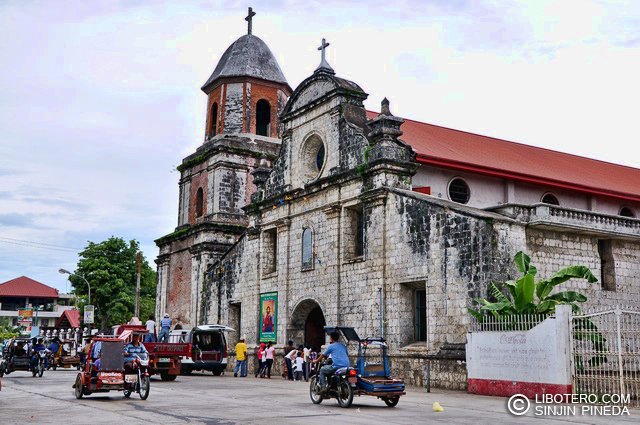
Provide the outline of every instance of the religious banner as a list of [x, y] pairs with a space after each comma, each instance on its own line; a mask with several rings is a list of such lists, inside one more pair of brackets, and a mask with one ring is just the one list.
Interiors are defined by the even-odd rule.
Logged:
[[276, 342], [277, 338], [277, 312], [278, 292], [271, 292], [269, 293], [264, 293], [260, 295], [260, 306], [259, 313], [260, 311], [259, 324], [259, 342]]

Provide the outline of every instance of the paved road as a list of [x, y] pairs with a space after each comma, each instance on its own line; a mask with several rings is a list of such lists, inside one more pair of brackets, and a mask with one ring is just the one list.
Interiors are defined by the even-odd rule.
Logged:
[[[417, 388], [410, 388], [396, 408], [387, 408], [382, 401], [372, 397], [357, 397], [350, 409], [339, 408], [334, 400], [325, 401], [320, 405], [313, 405], [308, 398], [308, 385], [303, 382], [287, 382], [279, 378], [272, 379], [236, 378], [229, 376], [216, 377], [200, 374], [180, 377], [174, 382], [162, 382], [152, 378], [150, 398], [144, 402], [134, 395], [128, 400], [115, 392], [92, 395], [80, 400], [74, 399], [72, 385], [77, 372], [70, 370], [47, 371], [43, 378], [34, 378], [24, 372], [16, 372], [3, 378], [0, 394], [0, 424], [110, 424], [123, 423], [128, 425], [139, 424], [319, 424], [327, 425], [348, 424], [471, 424], [475, 425], [503, 423], [508, 424], [636, 424], [640, 423], [640, 411], [634, 409], [629, 416], [616, 418], [599, 416], [537, 417], [531, 416], [515, 417], [506, 412], [505, 399], [470, 395], [462, 392], [437, 391], [429, 393]], [[432, 405], [436, 400], [446, 409], [441, 413], [433, 412]]]

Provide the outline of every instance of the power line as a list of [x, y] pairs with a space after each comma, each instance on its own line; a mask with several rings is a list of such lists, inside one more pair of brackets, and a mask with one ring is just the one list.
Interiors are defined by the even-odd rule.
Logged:
[[57, 246], [48, 244], [42, 244], [35, 242], [17, 240], [13, 240], [9, 238], [0, 237], [0, 243], [5, 243], [19, 246], [49, 250], [63, 252], [72, 252], [76, 253], [80, 251], [80, 250], [74, 248]]
[[80, 249], [72, 247], [68, 247], [59, 245], [51, 244], [43, 242], [31, 241], [24, 240], [12, 238], [8, 237], [0, 236], [0, 239], [4, 239], [16, 242], [27, 243], [31, 244], [42, 245], [57, 248], [65, 249], [80, 250]]

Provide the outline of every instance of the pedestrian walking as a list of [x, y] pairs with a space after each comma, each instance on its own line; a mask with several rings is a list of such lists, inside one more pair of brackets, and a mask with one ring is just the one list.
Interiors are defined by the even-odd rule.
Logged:
[[257, 352], [256, 358], [257, 360], [257, 364], [255, 376], [257, 378], [259, 374], [261, 376], [259, 377], [264, 377], [264, 369], [266, 361], [264, 357], [264, 351], [266, 347], [266, 343], [261, 343]]
[[299, 350], [295, 359], [295, 380], [300, 382], [303, 378], [304, 362], [303, 352]]
[[286, 363], [288, 380], [294, 380], [294, 372], [293, 367], [295, 364], [295, 360], [298, 354], [298, 350], [294, 348], [287, 353], [285, 357], [285, 361]]
[[234, 369], [234, 377], [237, 377], [239, 372], [241, 377], [247, 377], [247, 347], [245, 343], [245, 339], [243, 336], [235, 346], [236, 358], [236, 365]]
[[156, 342], [156, 325], [155, 318], [153, 315], [149, 315], [149, 319], [146, 321], [145, 325], [148, 332], [145, 336], [144, 342]]
[[275, 348], [273, 347], [271, 342], [268, 342], [266, 347], [264, 351], [265, 365], [267, 377], [269, 380], [271, 377], [271, 369], [273, 365], [275, 356]]
[[285, 367], [286, 371], [283, 374], [283, 378], [285, 378], [292, 381], [293, 379], [292, 360], [293, 359], [289, 358], [289, 354], [293, 351], [295, 351], [295, 348], [292, 340], [289, 340], [287, 345], [284, 349], [284, 355]]
[[160, 326], [161, 328], [160, 332], [158, 336], [158, 341], [161, 342], [168, 342], [169, 336], [169, 335], [171, 328], [172, 322], [169, 316], [169, 314], [165, 313], [163, 318], [160, 322]]

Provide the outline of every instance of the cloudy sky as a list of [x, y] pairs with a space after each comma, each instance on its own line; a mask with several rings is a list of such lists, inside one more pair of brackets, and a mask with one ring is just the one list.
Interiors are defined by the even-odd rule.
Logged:
[[640, 1], [480, 1], [476, 0], [408, 1], [229, 1], [6, 1], [0, 1], [0, 144], [0, 283], [24, 274], [65, 291], [68, 287], [64, 277], [56, 272], [60, 266], [74, 270], [78, 251], [89, 241], [101, 241], [113, 235], [140, 240], [148, 260], [158, 255], [153, 240], [173, 230], [177, 221], [177, 165], [203, 141], [206, 96], [199, 90], [227, 46], [246, 32], [246, 7], [255, 7], [254, 32], [270, 45], [292, 88], [313, 72], [320, 60], [316, 48], [323, 36], [331, 43], [327, 58], [339, 75], [357, 81], [370, 95], [367, 106], [374, 111], [386, 95], [396, 115], [640, 168], [640, 139], [637, 132], [640, 64]]

